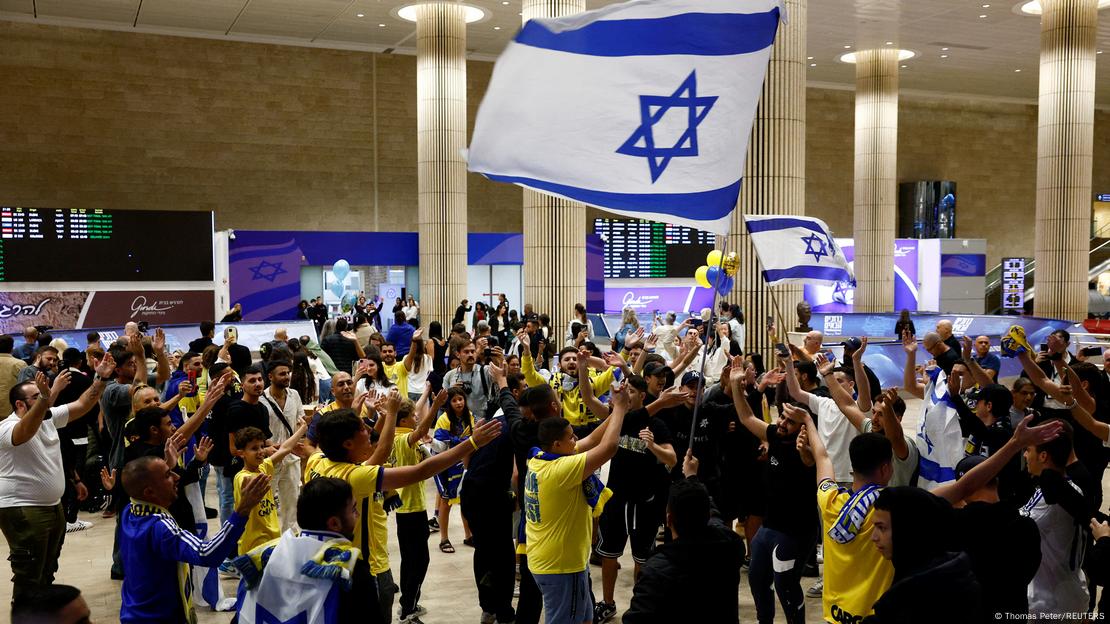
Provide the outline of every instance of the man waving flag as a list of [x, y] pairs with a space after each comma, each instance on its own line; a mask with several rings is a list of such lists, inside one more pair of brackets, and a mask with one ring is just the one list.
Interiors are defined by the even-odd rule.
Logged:
[[507, 47], [496, 64], [489, 88], [478, 112], [468, 157], [468, 168], [491, 179], [516, 184], [628, 216], [691, 226], [725, 235], [739, 193], [749, 135], [782, 8], [779, 0], [635, 0], [568, 17], [530, 20]]

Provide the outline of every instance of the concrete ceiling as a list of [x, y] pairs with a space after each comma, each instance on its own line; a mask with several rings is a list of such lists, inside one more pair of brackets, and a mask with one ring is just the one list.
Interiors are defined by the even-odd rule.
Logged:
[[[1039, 18], [1019, 14], [1015, 0], [997, 4], [990, 0], [811, 0], [808, 4], [808, 76], [811, 84], [852, 88], [855, 68], [837, 60], [845, 51], [890, 46], [914, 51], [917, 56], [904, 62], [900, 79], [902, 90], [979, 95], [994, 98], [1034, 100], [1038, 88]], [[0, 19], [115, 30], [355, 50], [413, 52], [415, 25], [396, 17], [396, 9], [406, 3], [395, 0], [0, 0]], [[494, 59], [520, 26], [520, 0], [472, 0], [488, 14], [468, 28], [467, 45], [474, 59]], [[1096, 101], [1102, 107], [1110, 106], [1110, 54], [1098, 55]], [[1097, 36], [1099, 50], [1110, 51], [1110, 10], [1103, 10]], [[609, 3], [591, 0], [590, 9]]]

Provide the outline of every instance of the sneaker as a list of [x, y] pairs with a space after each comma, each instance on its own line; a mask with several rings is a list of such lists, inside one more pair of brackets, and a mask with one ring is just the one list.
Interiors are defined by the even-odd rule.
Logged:
[[493, 613], [483, 612], [480, 619], [480, 624], [496, 624], [496, 615]]
[[399, 609], [397, 616], [399, 620], [403, 621], [407, 617], [414, 615], [422, 616], [427, 614], [428, 612], [426, 608], [419, 604], [417, 604], [413, 612], [407, 615], [403, 614], [402, 610]]
[[750, 569], [750, 557], [745, 557], [741, 564], [741, 568], [745, 568]]
[[440, 530], [440, 525], [437, 518], [432, 517], [428, 522], [429, 531], [433, 533]]
[[819, 598], [823, 596], [823, 579], [816, 581], [816, 583], [806, 590], [807, 597], [814, 598]]
[[420, 620], [418, 614], [414, 612], [414, 613], [400, 619], [400, 624], [423, 624], [422, 620]]
[[209, 520], [218, 518], [218, 510], [209, 507], [205, 507], [205, 513], [206, 519], [210, 519]]
[[72, 523], [67, 523], [66, 529], [66, 533], [76, 532], [85, 530], [92, 526], [92, 523], [82, 520], [78, 520]]
[[600, 601], [595, 605], [594, 624], [603, 624], [614, 618], [617, 612], [615, 603], [608, 603]]
[[220, 578], [229, 579], [233, 579], [240, 578], [240, 574], [238, 570], [227, 561], [226, 560], [219, 565], [218, 570]]
[[1000, 343], [1000, 350], [1003, 357], [1011, 358], [1016, 356], [1023, 351], [1031, 353], [1033, 352], [1032, 348], [1026, 338], [1024, 328], [1019, 325], [1013, 325], [1008, 330], [1006, 334], [1002, 336]]

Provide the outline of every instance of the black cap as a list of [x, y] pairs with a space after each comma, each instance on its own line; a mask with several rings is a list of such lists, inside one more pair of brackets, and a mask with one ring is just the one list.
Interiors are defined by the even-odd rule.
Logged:
[[76, 348], [71, 347], [64, 350], [61, 359], [64, 364], [71, 364], [79, 362], [84, 358], [84, 354]]
[[856, 337], [851, 337], [846, 340], [844, 340], [841, 344], [848, 350], [854, 351], [859, 349], [863, 345], [860, 339]]
[[655, 361], [657, 362], [650, 362], [644, 367], [643, 372], [644, 377], [656, 376], [664, 373], [669, 369], [665, 364]]
[[955, 469], [956, 479], [961, 478], [975, 467], [987, 460], [987, 457], [976, 454], [974, 455], [969, 455], [958, 462]]
[[681, 386], [686, 386], [692, 384], [697, 384], [698, 380], [701, 378], [701, 374], [697, 371], [688, 371], [684, 373], [681, 382]]

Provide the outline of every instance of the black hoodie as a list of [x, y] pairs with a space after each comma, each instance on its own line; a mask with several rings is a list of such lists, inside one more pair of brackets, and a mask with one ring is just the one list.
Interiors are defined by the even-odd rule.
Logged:
[[870, 624], [882, 623], [903, 624], [944, 622], [948, 624], [984, 622], [985, 612], [982, 606], [980, 586], [972, 570], [970, 558], [964, 553], [949, 552], [951, 537], [952, 510], [948, 502], [924, 490], [911, 487], [885, 488], [875, 504], [876, 509], [889, 510], [891, 518], [894, 577], [892, 585], [874, 605], [875, 614], [864, 620]]

